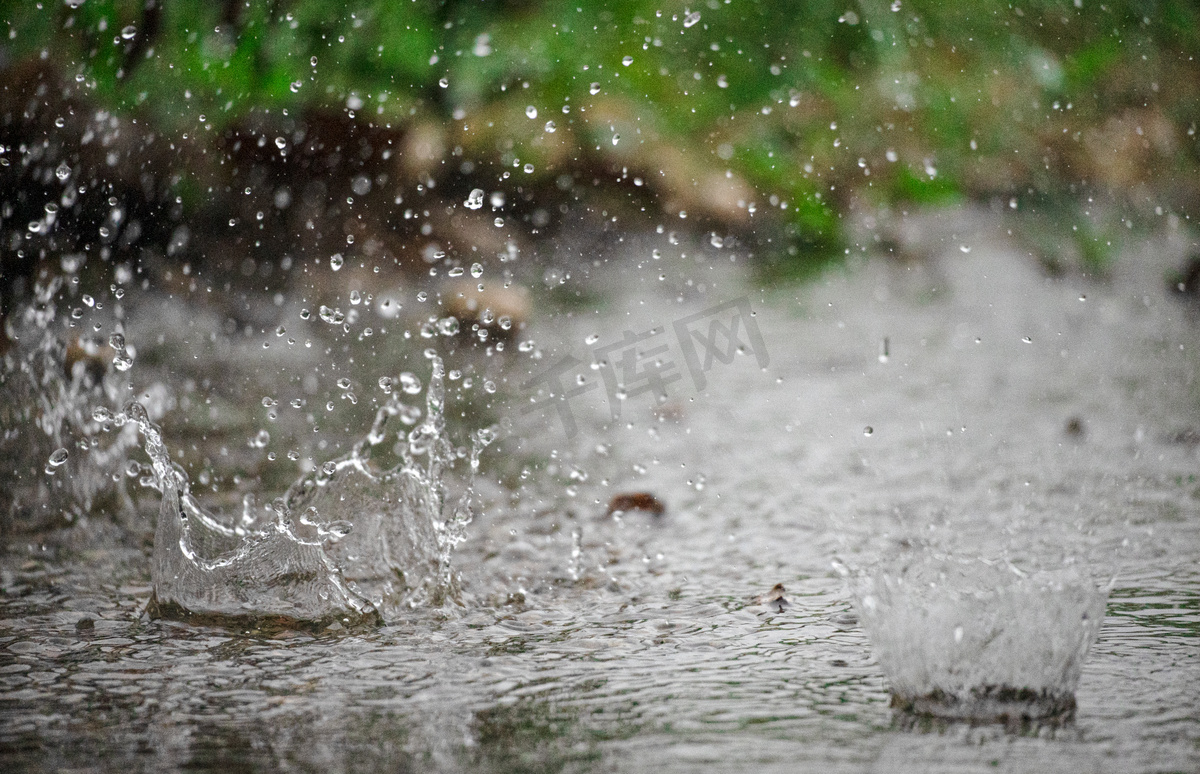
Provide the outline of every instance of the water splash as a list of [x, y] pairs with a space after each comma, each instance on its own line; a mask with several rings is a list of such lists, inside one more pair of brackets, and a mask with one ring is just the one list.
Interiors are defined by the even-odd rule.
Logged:
[[451, 506], [446, 494], [446, 476], [457, 459], [469, 456], [470, 476], [477, 470], [479, 454], [495, 435], [489, 430], [475, 432], [470, 452], [453, 448], [444, 428], [444, 364], [434, 354], [423, 422], [401, 437], [394, 449], [401, 461], [391, 469], [381, 470], [371, 460], [371, 451], [388, 439], [387, 420], [412, 414], [394, 395], [379, 411], [369, 433], [345, 457], [325, 463], [315, 475], [303, 477], [272, 504], [273, 520], [262, 525], [248, 502], [240, 523], [233, 527], [203, 509], [189, 491], [187, 475], [171, 461], [160, 430], [136, 401], [126, 405], [120, 416], [139, 427], [154, 475], [150, 483], [162, 493], [152, 564], [154, 592], [151, 614], [181, 619], [298, 628], [355, 627], [393, 620], [410, 608], [459, 600], [459, 583], [450, 563], [451, 552], [463, 540], [472, 516], [472, 486]]
[[[65, 526], [97, 512], [128, 513], [123, 471], [128, 452], [137, 446], [136, 431], [113, 433], [107, 415], [96, 416], [90, 407], [99, 402], [115, 402], [128, 388], [128, 375], [109, 368], [113, 355], [102, 338], [80, 335], [74, 320], [59, 315], [58, 305], [68, 283], [58, 276], [36, 283], [32, 302], [9, 319], [7, 335], [15, 344], [0, 357], [0, 481], [0, 534], [7, 536]], [[161, 390], [153, 389], [149, 407], [154, 414], [163, 410]]]
[[867, 572], [855, 572], [836, 562], [835, 567], [848, 577], [858, 616], [891, 687], [893, 706], [920, 715], [977, 721], [1024, 721], [1071, 716], [1075, 707], [1074, 694], [1087, 653], [1098, 635], [1104, 617], [1108, 588], [1099, 588], [1088, 574], [1073, 565], [1027, 573], [1006, 561], [954, 558], [929, 552], [916, 552]]

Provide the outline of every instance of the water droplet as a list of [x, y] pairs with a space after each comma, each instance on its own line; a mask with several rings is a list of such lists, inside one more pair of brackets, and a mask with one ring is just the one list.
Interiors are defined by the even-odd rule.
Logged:
[[461, 267], [454, 267], [447, 272], [448, 276], [452, 278], [456, 278], [462, 276], [466, 271]]
[[601, 88], [600, 84], [598, 82], [594, 82], [590, 84], [589, 91], [592, 96], [598, 94]]
[[589, 345], [594, 344], [599, 341], [600, 337], [599, 333], [594, 333], [585, 337], [585, 343]]
[[62, 162], [56, 167], [55, 174], [59, 181], [66, 181], [71, 173], [71, 168], [64, 162]]
[[685, 28], [690, 28], [699, 22], [702, 14], [698, 11], [694, 11], [686, 15], [683, 23]]
[[472, 210], [477, 210], [483, 207], [484, 192], [483, 189], [475, 188], [470, 193], [464, 204], [465, 207]]
[[337, 325], [342, 323], [345, 319], [344, 313], [337, 309], [332, 309], [322, 304], [319, 310], [320, 319], [329, 324]]
[[1031, 337], [1027, 336], [1026, 336], [1022, 338], [1022, 342], [1028, 344], [1032, 343], [1032, 341]]
[[45, 472], [50, 475], [54, 475], [57, 469], [63, 465], [68, 461], [69, 453], [66, 448], [59, 448], [52, 453], [49, 458], [47, 467], [45, 468]]
[[496, 217], [493, 224], [497, 227], [501, 227], [504, 225], [504, 221], [503, 217]]
[[551, 120], [546, 122], [544, 129], [545, 132], [550, 133], [554, 133], [556, 130], [556, 126], [555, 122]]
[[440, 88], [447, 88], [449, 84], [448, 78], [443, 77], [438, 81]]
[[136, 34], [136, 27], [133, 25], [128, 25], [122, 29], [121, 33], [121, 37], [126, 40], [132, 39]]
[[529, 119], [535, 119], [538, 114], [537, 107], [530, 105], [525, 108], [525, 113]]
[[863, 431], [864, 436], [871, 436], [874, 431], [872, 426], [866, 426]]
[[496, 385], [493, 381], [485, 380], [483, 387], [484, 391], [490, 394], [495, 393], [497, 389]]
[[271, 408], [277, 405], [277, 400], [269, 396], [264, 396], [261, 401], [263, 406], [266, 408]]
[[407, 394], [418, 394], [421, 390], [421, 382], [415, 375], [409, 372], [404, 372], [400, 374], [401, 389]]
[[633, 61], [633, 57], [627, 54], [622, 60], [622, 65], [627, 66], [631, 65]]
[[109, 346], [118, 351], [125, 349], [125, 337], [120, 333], [113, 333], [109, 339]]
[[286, 139], [282, 136], [277, 136], [275, 139], [275, 144], [277, 148], [281, 150], [286, 147]]
[[385, 394], [391, 394], [395, 386], [395, 382], [391, 377], [385, 376], [381, 376], [378, 381], [379, 386]]
[[527, 174], [534, 172], [535, 168], [532, 163], [526, 163], [523, 168], [524, 172]]
[[714, 232], [710, 237], [710, 242], [714, 248], [719, 248], [723, 247], [724, 243], [724, 239], [720, 236]]
[[614, 134], [612, 137], [612, 145], [616, 146], [619, 142], [620, 138], [620, 134]]
[[342, 390], [349, 390], [352, 384], [351, 380], [347, 377], [342, 377], [336, 381], [337, 387]]
[[484, 272], [484, 268], [481, 263], [476, 262], [472, 264], [470, 271], [472, 278], [478, 278], [482, 276]]
[[971, 251], [971, 247], [966, 245], [960, 245], [960, 251], [965, 254], [969, 254]]
[[445, 336], [452, 336], [458, 333], [460, 328], [458, 319], [453, 316], [448, 316], [438, 321], [437, 326], [440, 333]]
[[297, 93], [300, 89], [302, 85], [302, 81], [298, 80], [294, 81], [290, 84], [290, 89], [292, 93]]

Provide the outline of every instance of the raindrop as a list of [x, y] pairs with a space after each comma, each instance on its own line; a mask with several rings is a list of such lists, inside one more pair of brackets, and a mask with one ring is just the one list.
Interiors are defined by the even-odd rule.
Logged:
[[63, 181], [67, 180], [71, 173], [71, 168], [64, 162], [62, 162], [56, 167], [55, 174], [58, 180]]
[[502, 227], [504, 224], [504, 219], [501, 217], [496, 217], [493, 224], [497, 227]]
[[275, 139], [275, 144], [279, 150], [283, 150], [286, 146], [286, 139], [282, 136], [277, 136]]
[[589, 91], [592, 96], [598, 94], [601, 88], [600, 84], [598, 82], [594, 82], [590, 84]]
[[472, 210], [477, 210], [483, 207], [483, 203], [484, 193], [483, 189], [475, 188], [470, 193], [464, 204], [465, 207]]
[[966, 245], [960, 245], [960, 251], [965, 254], [969, 254], [971, 251], [971, 247]]
[[1031, 344], [1032, 340], [1030, 336], [1026, 336], [1022, 338], [1022, 342], [1027, 344]]
[[50, 455], [49, 459], [49, 463], [45, 470], [48, 474], [53, 475], [56, 469], [66, 463], [70, 454], [66, 448], [59, 448]]
[[694, 11], [686, 15], [683, 23], [685, 28], [690, 28], [699, 22], [702, 14], [698, 11]]
[[461, 267], [454, 267], [447, 272], [448, 276], [452, 278], [456, 278], [462, 276], [466, 271]]
[[444, 77], [439, 79], [438, 83], [441, 88], [447, 88], [449, 84], [448, 78]]
[[627, 54], [622, 60], [622, 65], [627, 66], [631, 65], [633, 61], [633, 57]]
[[495, 382], [488, 380], [486, 380], [483, 385], [484, 391], [490, 394], [495, 393], [497, 388]]
[[350, 379], [347, 377], [343, 377], [338, 379], [336, 383], [337, 387], [342, 390], [349, 390], [352, 384]]
[[322, 304], [319, 310], [320, 319], [329, 324], [341, 324], [345, 319], [345, 315], [337, 309], [332, 309]]
[[344, 259], [341, 253], [337, 253], [330, 257], [330, 264], [333, 271], [338, 271], [344, 265]]
[[556, 130], [556, 126], [555, 122], [551, 120], [546, 122], [544, 129], [545, 132], [550, 133], [554, 133]]
[[615, 133], [612, 137], [612, 143], [614, 146], [618, 145], [620, 139], [620, 135]]
[[524, 171], [527, 175], [533, 172], [535, 168], [532, 163], [526, 163], [523, 168]]
[[874, 430], [872, 426], [866, 426], [863, 431], [864, 436], [870, 436], [873, 434]]
[[294, 81], [290, 84], [290, 89], [292, 93], [297, 93], [300, 89], [302, 85], [302, 81], [298, 80]]
[[459, 321], [453, 316], [448, 316], [439, 320], [437, 324], [438, 329], [442, 335], [447, 336], [456, 335], [460, 330]]
[[538, 114], [537, 107], [530, 105], [525, 108], [525, 113], [529, 119], [535, 119]]
[[128, 25], [122, 29], [121, 33], [121, 37], [126, 40], [132, 39], [136, 34], [136, 29], [134, 25]]
[[482, 276], [484, 272], [484, 269], [481, 263], [476, 262], [472, 264], [470, 271], [472, 278], [478, 278]]

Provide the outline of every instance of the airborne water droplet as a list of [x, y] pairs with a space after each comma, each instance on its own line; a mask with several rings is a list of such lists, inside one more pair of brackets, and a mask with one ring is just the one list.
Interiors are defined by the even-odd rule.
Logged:
[[484, 272], [484, 269], [481, 263], [476, 262], [472, 264], [470, 271], [472, 278], [478, 278], [482, 276]]
[[66, 463], [70, 454], [66, 448], [59, 448], [50, 455], [45, 472], [49, 475], [54, 475], [57, 469]]
[[61, 162], [57, 167], [55, 171], [55, 175], [59, 181], [66, 181], [71, 173], [71, 169], [65, 162]]
[[483, 189], [475, 188], [470, 193], [464, 204], [465, 207], [472, 210], [477, 210], [483, 207], [483, 203], [484, 193]]
[[633, 57], [627, 54], [622, 60], [622, 65], [627, 66], [631, 65], [633, 61]]
[[686, 15], [683, 23], [685, 28], [690, 28], [699, 22], [702, 14], [698, 11], [694, 11]]
[[598, 82], [594, 82], [590, 84], [589, 91], [592, 96], [598, 94], [601, 88], [600, 84]]
[[872, 426], [866, 426], [863, 432], [864, 436], [871, 436], [874, 431]]
[[136, 27], [133, 25], [128, 25], [122, 29], [121, 33], [121, 37], [126, 40], [132, 39], [136, 34]]
[[338, 271], [344, 265], [344, 259], [341, 253], [337, 253], [330, 257], [330, 264], [333, 271]]
[[529, 119], [534, 119], [538, 116], [538, 111], [536, 107], [532, 105], [528, 105], [525, 110], [525, 113]]
[[546, 122], [544, 129], [545, 132], [550, 133], [554, 133], [556, 130], [556, 126], [555, 122], [551, 120]]

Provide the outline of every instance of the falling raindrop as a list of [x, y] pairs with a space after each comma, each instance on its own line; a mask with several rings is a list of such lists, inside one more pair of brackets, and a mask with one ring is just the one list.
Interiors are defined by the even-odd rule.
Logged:
[[622, 65], [627, 66], [631, 65], [633, 61], [633, 57], [627, 54], [622, 60]]
[[701, 13], [698, 11], [694, 11], [687, 14], [683, 23], [685, 28], [690, 28], [699, 22], [701, 18]]
[[126, 40], [132, 39], [136, 34], [136, 27], [133, 25], [128, 25], [122, 29], [121, 33], [121, 37]]
[[545, 132], [550, 133], [554, 133], [556, 130], [556, 126], [555, 122], [551, 120], [546, 122], [544, 129]]
[[59, 448], [50, 455], [45, 472], [49, 475], [54, 475], [57, 469], [67, 462], [69, 455], [68, 449], [63, 448]]
[[338, 271], [344, 265], [344, 259], [341, 253], [337, 253], [330, 257], [330, 265], [333, 271]]
[[614, 133], [612, 137], [612, 145], [616, 146], [619, 142], [620, 138], [619, 134]]
[[872, 426], [866, 426], [863, 431], [864, 436], [870, 436], [873, 434], [874, 430]]
[[474, 278], [478, 278], [482, 276], [484, 272], [484, 268], [481, 263], [475, 262], [477, 263], [473, 263], [470, 269], [471, 276]]
[[71, 169], [65, 162], [61, 162], [55, 170], [55, 175], [59, 181], [66, 181], [71, 173]]
[[525, 110], [525, 113], [529, 119], [534, 119], [538, 116], [538, 111], [536, 107], [532, 105], [528, 105]]
[[600, 84], [598, 82], [594, 82], [590, 84], [589, 91], [592, 96], [598, 94], [601, 88]]
[[472, 210], [477, 210], [483, 207], [483, 203], [484, 193], [483, 189], [475, 188], [470, 193], [464, 204], [465, 207]]

